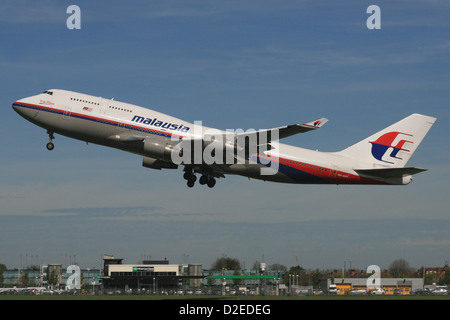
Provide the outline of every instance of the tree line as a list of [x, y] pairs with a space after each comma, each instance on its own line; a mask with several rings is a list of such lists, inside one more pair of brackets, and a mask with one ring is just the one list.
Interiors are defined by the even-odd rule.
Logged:
[[[319, 284], [321, 279], [328, 278], [361, 278], [368, 277], [366, 270], [360, 270], [354, 269], [346, 270], [344, 275], [342, 270], [335, 269], [333, 270], [323, 270], [317, 269], [311, 270], [307, 270], [299, 265], [293, 266], [289, 268], [281, 264], [272, 264], [267, 266], [267, 270], [272, 271], [278, 271], [283, 277], [284, 283], [289, 283], [289, 276], [296, 276], [299, 285], [311, 285], [315, 286]], [[450, 284], [450, 270], [446, 271], [443, 277], [440, 277], [434, 273], [428, 274], [424, 276], [424, 266], [417, 269], [411, 267], [408, 261], [401, 259], [396, 259], [389, 265], [388, 269], [382, 270], [381, 275], [382, 278], [424, 278], [424, 285], [436, 283], [437, 284]], [[242, 266], [239, 259], [223, 256], [216, 259], [211, 266], [211, 270], [233, 270], [235, 275], [241, 275]], [[251, 270], [259, 270], [260, 262], [258, 260], [252, 265]]]

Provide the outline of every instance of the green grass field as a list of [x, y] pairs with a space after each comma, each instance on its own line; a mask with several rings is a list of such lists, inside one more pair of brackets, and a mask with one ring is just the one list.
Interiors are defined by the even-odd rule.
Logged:
[[221, 301], [225, 300], [230, 301], [234, 300], [239, 301], [274, 301], [317, 300], [340, 300], [344, 301], [359, 300], [375, 300], [412, 300], [450, 300], [450, 296], [413, 295], [412, 296], [404, 295], [399, 296], [389, 295], [382, 295], [378, 296], [368, 295], [354, 296], [332, 295], [304, 296], [187, 296], [173, 295], [171, 296], [161, 295], [78, 295], [0, 295], [0, 300], [87, 300], [147, 300], [184, 301], [194, 300], [197, 301], [209, 301], [207, 300]]

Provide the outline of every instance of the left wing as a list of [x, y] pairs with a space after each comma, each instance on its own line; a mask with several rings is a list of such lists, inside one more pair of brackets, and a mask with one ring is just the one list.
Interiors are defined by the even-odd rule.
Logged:
[[267, 143], [273, 140], [277, 140], [281, 139], [300, 133], [304, 133], [312, 130], [316, 130], [323, 126], [329, 120], [326, 118], [321, 118], [316, 120], [315, 120], [302, 124], [296, 124], [279, 127], [268, 129], [264, 129], [251, 132], [240, 133], [236, 135], [237, 137], [242, 136], [250, 136], [254, 134], [259, 138], [260, 135], [265, 134], [267, 135]]
[[[118, 134], [110, 136], [109, 139], [115, 141], [125, 144], [143, 143], [145, 153], [143, 165], [146, 167], [159, 169], [164, 168], [176, 168], [171, 157], [174, 150], [181, 158], [184, 153], [183, 147], [189, 147], [188, 159], [192, 165], [195, 163], [194, 152], [194, 146], [200, 144], [202, 155], [205, 148], [216, 148], [223, 149], [224, 153], [232, 152], [233, 157], [241, 156], [247, 159], [254, 152], [259, 153], [272, 149], [271, 142], [291, 136], [299, 133], [303, 133], [320, 128], [329, 120], [325, 118], [322, 118], [302, 124], [290, 125], [269, 129], [256, 130], [239, 133], [235, 133], [230, 136], [227, 134], [219, 137], [213, 133], [213, 139], [208, 139], [208, 135], [198, 138], [189, 138], [176, 141], [153, 141], [146, 136], [127, 133]], [[211, 171], [215, 171], [220, 167], [206, 165]], [[209, 175], [216, 176], [212, 173], [208, 172]], [[237, 151], [243, 151], [242, 154]], [[223, 177], [223, 174], [218, 175]]]

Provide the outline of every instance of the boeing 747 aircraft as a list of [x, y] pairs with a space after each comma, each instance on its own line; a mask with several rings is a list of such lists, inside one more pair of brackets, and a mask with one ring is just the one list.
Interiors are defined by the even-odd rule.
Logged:
[[184, 166], [184, 177], [189, 187], [193, 187], [199, 174], [199, 183], [214, 187], [217, 178], [224, 178], [227, 173], [268, 181], [304, 184], [358, 184], [403, 185], [410, 183], [413, 175], [427, 169], [404, 167], [437, 118], [418, 114], [413, 114], [357, 143], [341, 151], [335, 152], [320, 152], [279, 143], [280, 139], [300, 133], [316, 130], [328, 121], [325, 117], [302, 124], [296, 124], [261, 130], [220, 130], [204, 127], [196, 122], [190, 123], [153, 110], [122, 102], [65, 90], [53, 89], [36, 95], [18, 100], [11, 105], [17, 113], [34, 124], [46, 129], [50, 140], [47, 144], [47, 150], [53, 150], [55, 134], [134, 153], [143, 157], [143, 167], [155, 169], [177, 169], [179, 165]]

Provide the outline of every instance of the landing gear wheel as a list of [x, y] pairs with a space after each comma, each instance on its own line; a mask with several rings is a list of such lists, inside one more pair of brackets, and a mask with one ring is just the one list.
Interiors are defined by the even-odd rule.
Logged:
[[187, 185], [190, 189], [191, 188], [194, 186], [195, 182], [196, 181], [191, 179], [187, 181]]
[[55, 139], [54, 134], [53, 132], [48, 130], [47, 133], [49, 136], [50, 141], [48, 142], [46, 146], [49, 151], [53, 150], [55, 146], [54, 145], [52, 141], [53, 140]]
[[197, 178], [194, 174], [190, 173], [190, 174], [186, 172], [184, 175], [184, 177], [187, 181], [187, 184], [189, 188], [192, 188], [194, 185], [197, 179]]
[[207, 184], [209, 188], [213, 188], [215, 186], [216, 182], [217, 181], [213, 178], [210, 178], [207, 182]]
[[54, 148], [54, 144], [52, 142], [48, 142], [46, 146], [49, 151], [53, 150]]
[[199, 180], [199, 182], [202, 186], [203, 185], [207, 184], [208, 180], [208, 177], [206, 175], [202, 175]]

